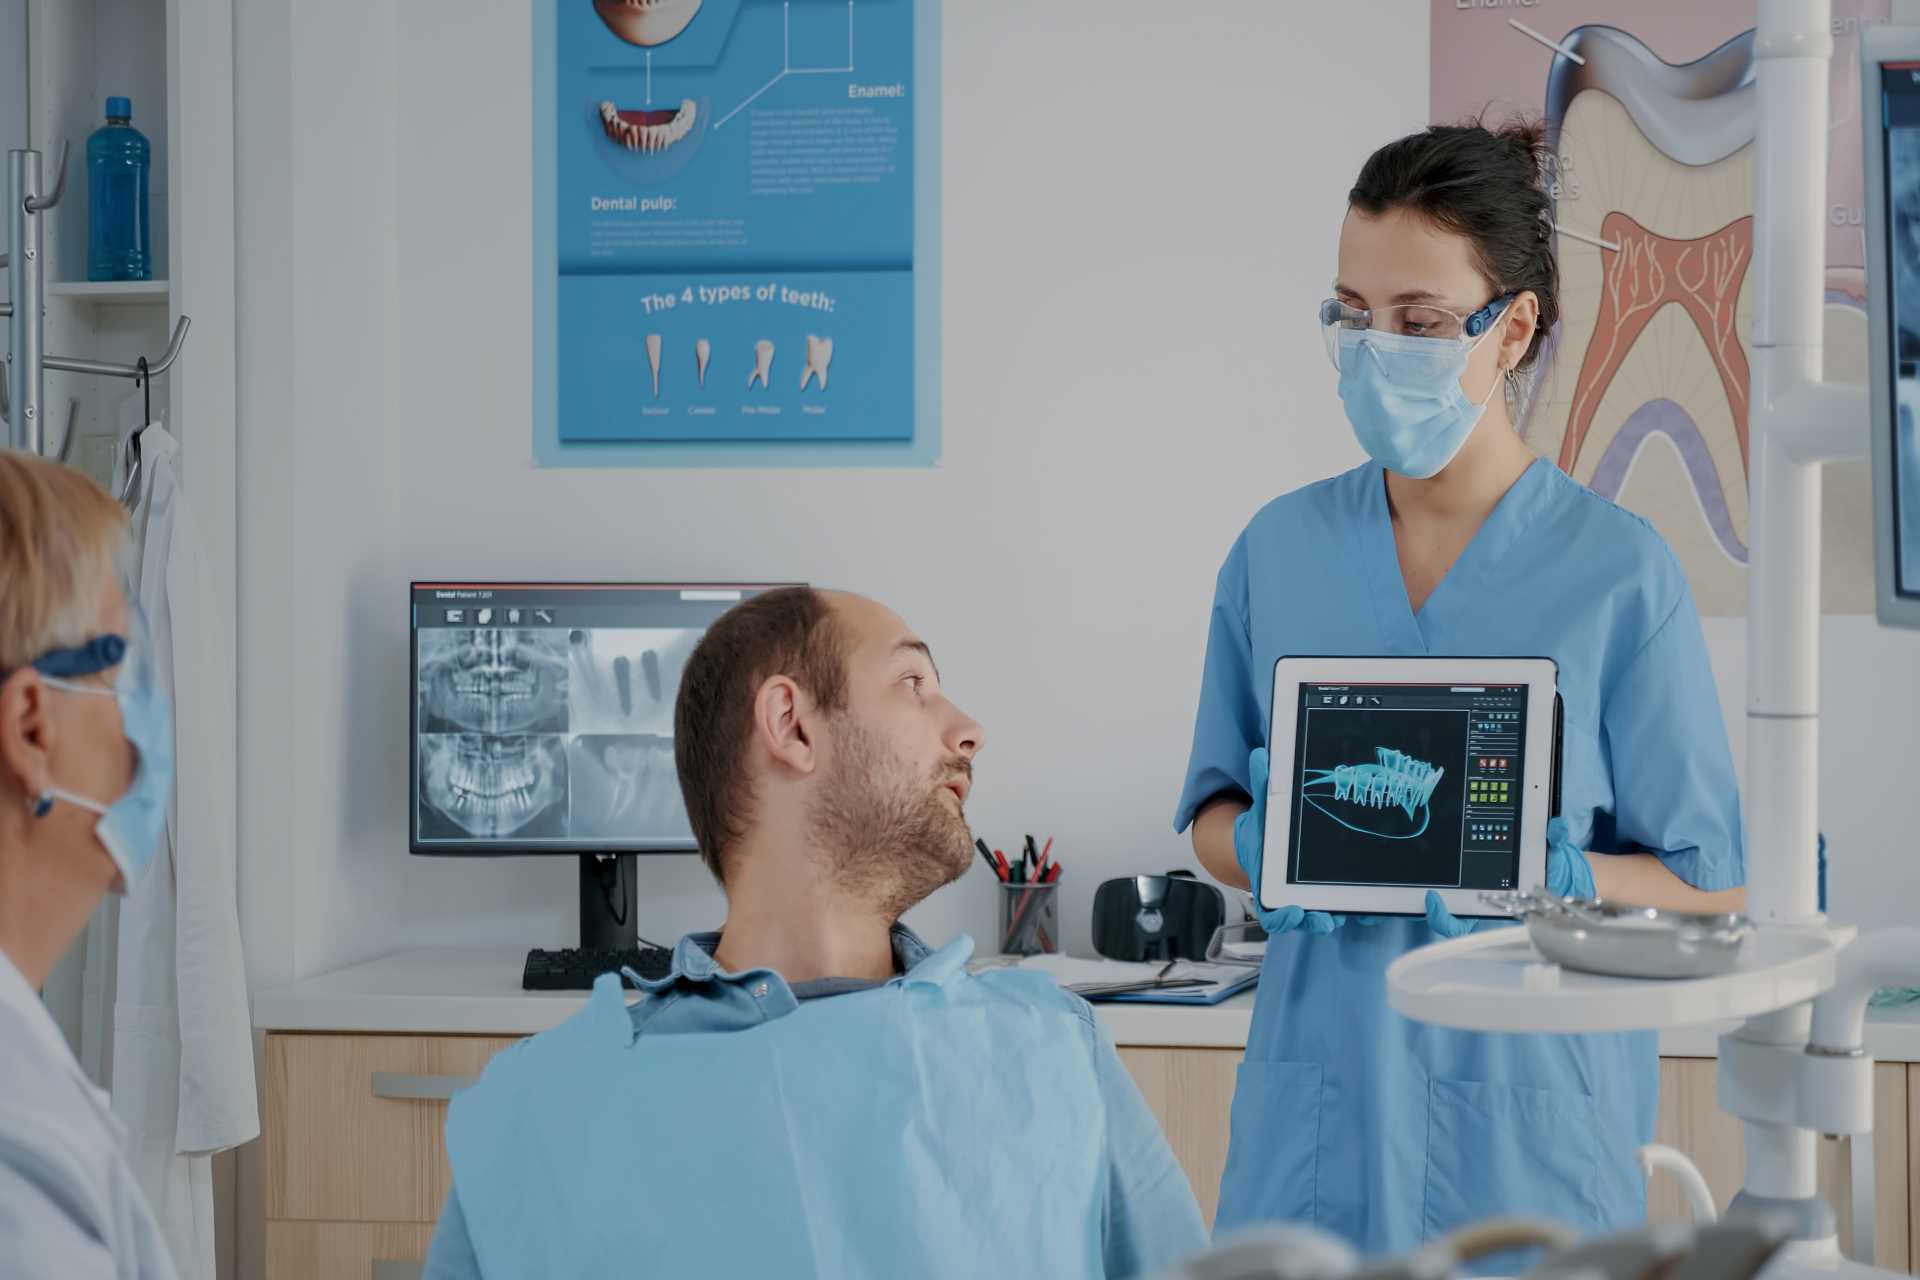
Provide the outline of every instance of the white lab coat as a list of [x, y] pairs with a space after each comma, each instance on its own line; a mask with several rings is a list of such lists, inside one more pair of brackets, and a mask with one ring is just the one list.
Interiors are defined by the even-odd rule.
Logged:
[[259, 1131], [251, 1030], [238, 916], [233, 757], [215, 748], [234, 728], [231, 634], [209, 607], [202, 543], [174, 466], [179, 445], [164, 428], [149, 425], [141, 433], [142, 475], [133, 520], [138, 555], [132, 583], [153, 632], [155, 679], [169, 695], [174, 717], [176, 778], [163, 849], [120, 905], [111, 1074], [112, 1105], [128, 1132], [127, 1159], [159, 1220], [181, 1275], [212, 1278], [215, 1264], [211, 1154], [250, 1141]]
[[0, 1275], [112, 1280], [171, 1280], [176, 1275], [167, 1246], [122, 1154], [122, 1131], [106, 1096], [86, 1078], [48, 1010], [10, 959], [0, 951]]

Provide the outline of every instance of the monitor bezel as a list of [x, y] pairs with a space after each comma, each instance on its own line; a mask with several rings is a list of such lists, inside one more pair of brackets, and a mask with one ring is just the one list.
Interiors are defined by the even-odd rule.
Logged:
[[408, 645], [409, 651], [408, 716], [408, 846], [410, 855], [425, 857], [582, 857], [687, 855], [700, 852], [696, 841], [544, 844], [536, 842], [486, 841], [434, 841], [423, 845], [419, 833], [419, 745], [418, 626], [412, 612], [417, 592], [423, 589], [510, 589], [694, 591], [739, 592], [743, 600], [779, 588], [808, 585], [803, 583], [569, 581], [558, 579], [526, 580], [489, 580], [440, 577], [410, 580], [408, 588]]
[[1882, 625], [1920, 630], [1920, 594], [1899, 591], [1899, 525], [1892, 338], [1895, 332], [1891, 312], [1894, 300], [1885, 154], [1887, 129], [1883, 106], [1882, 65], [1891, 62], [1920, 62], [1920, 28], [1874, 26], [1861, 31], [1861, 74], [1864, 169], [1864, 221], [1867, 261], [1866, 280], [1869, 335], [1869, 380], [1876, 614]]

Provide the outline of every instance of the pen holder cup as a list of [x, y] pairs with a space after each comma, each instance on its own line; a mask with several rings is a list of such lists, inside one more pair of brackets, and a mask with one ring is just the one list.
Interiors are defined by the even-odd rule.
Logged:
[[999, 924], [1000, 954], [1021, 956], [1058, 953], [1060, 934], [1058, 924], [1059, 884], [1003, 884], [997, 885], [1000, 895]]

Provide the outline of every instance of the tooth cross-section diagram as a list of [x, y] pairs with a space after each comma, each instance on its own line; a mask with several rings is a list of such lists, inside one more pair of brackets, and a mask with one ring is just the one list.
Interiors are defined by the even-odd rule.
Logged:
[[[1433, 118], [1447, 120], [1507, 96], [1540, 103], [1551, 149], [1552, 234], [1560, 275], [1560, 318], [1548, 339], [1519, 424], [1532, 448], [1602, 495], [1645, 515], [1674, 548], [1704, 614], [1742, 614], [1747, 596], [1751, 283], [1756, 277], [1752, 202], [1759, 60], [1750, 12], [1730, 3], [1667, 12], [1652, 4], [1570, 0], [1555, 7], [1554, 22], [1433, 0]], [[1858, 282], [1863, 255], [1845, 222], [1858, 201], [1858, 28], [1887, 16], [1884, 0], [1834, 0], [1835, 49], [1827, 260], [1827, 365], [1829, 377], [1857, 377], [1865, 361], [1865, 325]], [[1844, 500], [1862, 477], [1828, 469], [1826, 608], [1857, 608], [1870, 599], [1867, 503]], [[1703, 17], [1724, 11], [1723, 35]]]

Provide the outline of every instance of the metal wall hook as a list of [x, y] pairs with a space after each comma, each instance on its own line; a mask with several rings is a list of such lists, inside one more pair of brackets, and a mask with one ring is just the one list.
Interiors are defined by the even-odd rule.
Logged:
[[90, 375], [120, 377], [136, 380], [165, 373], [178, 357], [185, 335], [191, 324], [190, 317], [183, 315], [178, 318], [168, 344], [161, 356], [149, 364], [144, 356], [138, 364], [129, 365], [65, 357], [47, 356], [41, 361], [45, 368]]
[[55, 186], [51, 194], [44, 196], [27, 196], [24, 200], [24, 207], [28, 213], [39, 213], [56, 206], [63, 197], [67, 180], [70, 149], [70, 141], [63, 141]]
[[[0, 267], [8, 268], [4, 300], [0, 300], [0, 319], [6, 322], [8, 342], [6, 375], [0, 388], [0, 414], [8, 421], [7, 442], [38, 454], [47, 452], [43, 406], [45, 370], [49, 368], [71, 373], [137, 379], [146, 390], [152, 376], [167, 372], [179, 355], [191, 319], [184, 315], [177, 317], [166, 347], [158, 358], [130, 365], [70, 357], [47, 357], [44, 353], [44, 224], [39, 215], [63, 200], [71, 152], [71, 142], [63, 142], [56, 182], [50, 194], [41, 194], [41, 153], [28, 148], [7, 151], [7, 193], [4, 203], [5, 241]], [[67, 439], [61, 444], [60, 457], [68, 456], [74, 443], [71, 410]], [[138, 474], [136, 445], [134, 476]]]

